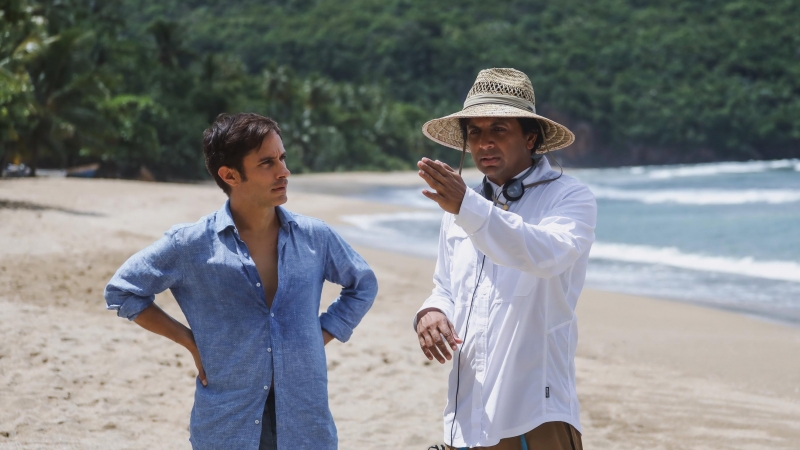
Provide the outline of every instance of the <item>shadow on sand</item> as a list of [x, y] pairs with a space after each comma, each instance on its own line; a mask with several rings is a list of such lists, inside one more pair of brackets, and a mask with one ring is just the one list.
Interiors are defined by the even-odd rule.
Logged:
[[24, 210], [41, 211], [55, 211], [73, 215], [82, 216], [102, 217], [106, 215], [94, 212], [80, 211], [70, 209], [51, 206], [22, 201], [16, 201], [0, 199], [0, 209]]

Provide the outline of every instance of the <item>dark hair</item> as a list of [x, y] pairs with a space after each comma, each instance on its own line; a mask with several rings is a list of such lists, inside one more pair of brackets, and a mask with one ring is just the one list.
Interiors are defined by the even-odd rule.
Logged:
[[[516, 117], [517, 120], [521, 126], [523, 135], [530, 133], [536, 133], [537, 137], [531, 152], [534, 153], [540, 148], [544, 141], [544, 136], [542, 128], [537, 119], [528, 117]], [[471, 118], [459, 118], [459, 124], [461, 129], [464, 145], [466, 148], [467, 134], [467, 127]]]
[[235, 169], [241, 174], [243, 180], [247, 180], [243, 166], [243, 160], [246, 155], [259, 148], [263, 140], [273, 130], [280, 136], [280, 129], [275, 121], [269, 118], [252, 113], [240, 113], [238, 114], [220, 114], [215, 121], [203, 134], [203, 149], [206, 167], [218, 185], [226, 194], [230, 195], [230, 186], [222, 180], [218, 173], [219, 168], [223, 166]]

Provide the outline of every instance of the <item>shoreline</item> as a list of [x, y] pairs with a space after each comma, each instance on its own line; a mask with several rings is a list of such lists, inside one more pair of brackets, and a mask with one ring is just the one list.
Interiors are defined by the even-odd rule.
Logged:
[[[41, 209], [0, 209], [0, 325], [8, 337], [0, 343], [0, 444], [0, 449], [69, 448], [189, 448], [187, 430], [195, 375], [189, 354], [165, 339], [150, 334], [104, 310], [102, 287], [124, 258], [155, 240], [174, 223], [191, 222], [219, 208], [226, 198], [217, 187], [108, 180], [36, 179], [0, 183], [0, 199], [45, 207]], [[578, 304], [580, 340], [575, 364], [586, 448], [794, 448], [800, 435], [800, 329], [716, 309], [681, 302], [585, 289]], [[377, 273], [381, 289], [376, 303], [348, 343], [327, 346], [330, 402], [339, 432], [341, 448], [424, 448], [442, 441], [441, 417], [449, 368], [423, 358], [410, 325], [412, 315], [430, 292], [433, 260], [355, 246]], [[340, 214], [408, 212], [414, 208], [372, 203], [345, 197], [292, 189], [296, 185], [369, 185], [376, 175], [325, 174], [325, 180], [294, 178], [287, 209], [337, 224]], [[156, 302], [177, 318], [183, 319], [169, 293], [159, 295]], [[337, 287], [327, 284], [323, 292], [322, 308], [336, 296]]]
[[[356, 196], [373, 192], [376, 187], [387, 188], [408, 188], [417, 187], [421, 190], [425, 187], [415, 171], [398, 171], [378, 174], [369, 172], [352, 172], [354, 182], [344, 186], [330, 186], [337, 180], [343, 178], [342, 174], [331, 173], [304, 174], [297, 177], [295, 189], [302, 193], [321, 195], [346, 196], [359, 201], [365, 201], [373, 205], [388, 205], [384, 203], [374, 203], [370, 200], [360, 200]], [[751, 305], [738, 306], [734, 304], [716, 303], [711, 299], [699, 297], [672, 295], [659, 295], [622, 289], [618, 290], [594, 287], [590, 285], [584, 286], [593, 290], [618, 294], [639, 296], [703, 307], [715, 310], [739, 314], [763, 321], [800, 328], [800, 315], [785, 315], [773, 308], [761, 308]], [[411, 249], [393, 248], [387, 245], [366, 245], [371, 248], [435, 261], [435, 257], [421, 254]], [[405, 205], [390, 204], [398, 207], [397, 212], [427, 212], [431, 211]], [[482, 175], [476, 168], [469, 168], [464, 171], [464, 179], [476, 178]], [[351, 223], [342, 223], [339, 216], [329, 218], [333, 223], [353, 229], [357, 228]], [[748, 275], [734, 274], [748, 279]], [[371, 214], [383, 212], [375, 210]]]

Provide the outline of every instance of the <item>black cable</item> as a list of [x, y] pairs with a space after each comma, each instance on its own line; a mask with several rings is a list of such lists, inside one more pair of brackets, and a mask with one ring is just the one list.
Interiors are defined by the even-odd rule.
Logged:
[[461, 354], [466, 343], [467, 335], [468, 335], [469, 321], [474, 302], [475, 297], [477, 293], [477, 289], [484, 267], [486, 256], [484, 253], [480, 269], [476, 278], [476, 282], [469, 308], [465, 328], [464, 336], [461, 347], [459, 350], [457, 362], [457, 383], [455, 395], [454, 414], [453, 420], [451, 423], [451, 434], [450, 447], [453, 448], [454, 434], [454, 426], [456, 419], [458, 403], [458, 396], [460, 384], [460, 362]]
[[[458, 396], [460, 385], [460, 360], [462, 351], [465, 345], [468, 334], [469, 321], [478, 287], [485, 263], [486, 255], [484, 254], [482, 260], [480, 269], [478, 273], [466, 320], [465, 331], [462, 343], [458, 353], [457, 364], [457, 383], [455, 395], [454, 410], [453, 419], [451, 423], [451, 435], [450, 446], [453, 450], [454, 432], [454, 427], [457, 414], [458, 400]], [[523, 185], [523, 189], [527, 190], [528, 188], [558, 180], [563, 174], [563, 168], [558, 160], [554, 158], [560, 169], [559, 175], [552, 179], [544, 180], [527, 185]], [[463, 164], [466, 146], [466, 141], [462, 150], [462, 157], [459, 169], [459, 175]], [[498, 204], [496, 194], [493, 203], [493, 207]]]
[[[563, 174], [563, 168], [557, 158], [553, 157], [553, 159], [558, 165], [560, 169], [560, 173], [557, 177], [550, 179], [538, 181], [527, 185], [523, 185], [523, 189], [528, 189], [532, 187], [547, 183], [558, 180]], [[547, 154], [543, 154], [542, 157], [545, 158], [547, 157]], [[538, 166], [538, 161], [537, 164]]]

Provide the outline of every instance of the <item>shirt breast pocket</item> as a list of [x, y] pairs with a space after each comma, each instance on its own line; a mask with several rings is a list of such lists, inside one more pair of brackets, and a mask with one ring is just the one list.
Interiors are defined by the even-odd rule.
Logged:
[[[546, 317], [545, 324], [548, 333], [572, 321], [574, 316], [574, 312], [565, 299], [561, 296], [556, 296], [544, 294], [542, 299], [531, 299], [531, 301], [539, 300], [547, 302], [545, 312]], [[537, 283], [541, 279], [533, 275], [526, 273], [521, 273], [514, 290], [513, 299], [520, 301], [525, 301], [532, 296]]]
[[513, 297], [529, 297], [537, 281], [537, 277], [523, 272], [522, 271], [519, 275], [516, 285], [513, 292]]
[[510, 270], [503, 270], [498, 274], [498, 278], [495, 285], [499, 290], [498, 295], [496, 295], [492, 302], [493, 305], [510, 304], [522, 302], [527, 302], [526, 298], [530, 297], [536, 282], [536, 278], [522, 272]]

